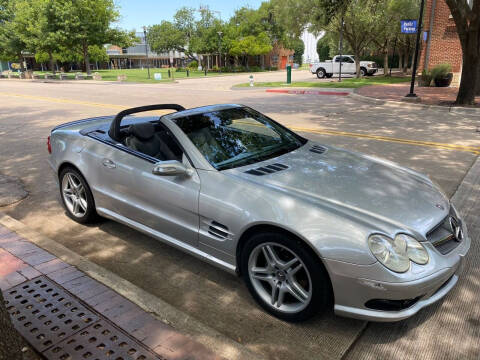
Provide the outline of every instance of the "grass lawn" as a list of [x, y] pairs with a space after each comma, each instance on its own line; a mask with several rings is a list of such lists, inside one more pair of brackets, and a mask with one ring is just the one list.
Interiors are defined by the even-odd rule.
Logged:
[[[117, 75], [127, 75], [127, 82], [155, 83], [162, 82], [170, 82], [177, 79], [187, 78], [187, 74], [186, 71], [176, 72], [174, 68], [170, 69], [171, 76], [169, 79], [167, 68], [150, 68], [150, 74], [151, 78], [148, 80], [148, 73], [147, 69], [129, 69], [107, 70], [97, 70], [99, 71], [92, 70], [92, 74], [98, 72], [102, 77], [102, 81], [117, 81]], [[189, 71], [189, 78], [198, 78], [205, 77], [205, 73], [202, 71], [193, 70], [195, 71]], [[238, 74], [240, 73], [227, 73], [207, 72], [207, 77]], [[162, 73], [162, 80], [154, 80], [154, 73]], [[76, 71], [67, 73], [68, 79], [74, 79]], [[34, 73], [42, 76], [46, 73], [52, 73], [48, 72], [35, 71]]]
[[[259, 87], [285, 87], [326, 88], [357, 88], [369, 85], [386, 84], [391, 84], [408, 82], [412, 79], [409, 77], [395, 77], [373, 76], [375, 77], [351, 78], [346, 78], [339, 82], [333, 79], [327, 82], [323, 81], [301, 82], [296, 82], [294, 81], [289, 85], [284, 82], [258, 82], [254, 83], [254, 86]], [[249, 83], [236, 84], [235, 87], [246, 87], [250, 86]]]

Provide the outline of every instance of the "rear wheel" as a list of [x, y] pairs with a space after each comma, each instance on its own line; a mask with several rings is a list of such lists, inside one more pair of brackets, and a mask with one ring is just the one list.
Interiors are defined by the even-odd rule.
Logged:
[[67, 215], [72, 219], [80, 223], [89, 223], [94, 221], [97, 217], [92, 193], [86, 181], [79, 171], [73, 168], [69, 167], [62, 170], [59, 177], [60, 181], [60, 189], [62, 202], [67, 212]]
[[255, 235], [248, 240], [242, 252], [241, 263], [243, 277], [251, 294], [261, 307], [271, 314], [283, 320], [294, 322], [305, 320], [311, 317], [328, 306], [331, 296], [331, 287], [329, 277], [319, 259], [300, 241], [287, 235], [279, 233], [265, 233]]
[[318, 68], [316, 72], [317, 78], [321, 79], [325, 77], [326, 75], [326, 73], [324, 69], [322, 68]]

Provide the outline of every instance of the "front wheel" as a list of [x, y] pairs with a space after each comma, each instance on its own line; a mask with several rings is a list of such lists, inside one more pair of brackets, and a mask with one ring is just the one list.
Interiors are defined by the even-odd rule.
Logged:
[[306, 320], [327, 307], [331, 298], [331, 287], [329, 277], [319, 259], [300, 241], [292, 237], [279, 233], [264, 233], [255, 235], [248, 240], [243, 249], [241, 259], [241, 267], [243, 276], [249, 290], [253, 297], [261, 307], [271, 314], [283, 320], [294, 322]]
[[319, 68], [316, 72], [317, 78], [321, 79], [325, 77], [326, 75], [326, 73], [324, 69], [323, 68]]
[[327, 73], [326, 76], [328, 78], [332, 78], [333, 74], [331, 73]]
[[83, 224], [93, 222], [97, 216], [93, 196], [87, 183], [83, 176], [76, 169], [68, 167], [61, 171], [59, 176], [61, 197], [68, 216], [75, 221]]
[[367, 70], [365, 68], [361, 68], [360, 71], [360, 73], [362, 77], [367, 75]]

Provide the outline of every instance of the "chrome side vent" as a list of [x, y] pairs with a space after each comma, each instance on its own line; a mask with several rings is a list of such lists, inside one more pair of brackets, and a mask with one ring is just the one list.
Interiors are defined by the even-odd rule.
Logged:
[[252, 175], [261, 176], [266, 175], [280, 171], [287, 169], [288, 169], [288, 166], [278, 163], [274, 163], [276, 164], [272, 164], [252, 169], [246, 171], [244, 172]]
[[315, 145], [311, 147], [309, 151], [320, 154], [323, 154], [327, 149], [324, 147], [319, 145]]
[[211, 235], [221, 239], [225, 239], [227, 238], [229, 234], [228, 229], [227, 227], [215, 221], [212, 221], [208, 229], [208, 233]]

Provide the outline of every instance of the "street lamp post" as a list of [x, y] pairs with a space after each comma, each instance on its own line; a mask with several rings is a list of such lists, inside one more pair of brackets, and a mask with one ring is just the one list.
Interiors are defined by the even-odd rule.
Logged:
[[416, 47], [414, 56], [414, 60], [412, 74], [411, 80], [410, 91], [406, 96], [407, 97], [414, 97], [418, 96], [414, 93], [415, 78], [417, 67], [418, 54], [419, 50], [420, 40], [420, 34], [422, 30], [423, 12], [424, 4], [424, 0], [421, 0], [420, 11], [418, 23], [416, 42]]
[[147, 33], [147, 29], [145, 25], [143, 28], [144, 35], [145, 47], [146, 55], [147, 67], [148, 75], [148, 79], [150, 79], [150, 67], [148, 59], [149, 55], [148, 54], [148, 50]]

